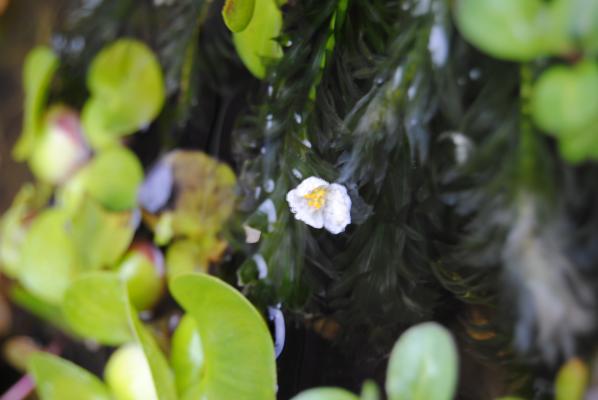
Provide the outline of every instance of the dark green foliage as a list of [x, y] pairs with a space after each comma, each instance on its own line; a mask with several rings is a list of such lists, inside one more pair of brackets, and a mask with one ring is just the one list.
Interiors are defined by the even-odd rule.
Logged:
[[[181, 0], [165, 5], [129, 0], [117, 2], [104, 1], [89, 10], [75, 0], [53, 45], [60, 54], [63, 69], [53, 94], [80, 106], [88, 94], [83, 92], [86, 65], [103, 45], [121, 36], [139, 37], [156, 52], [165, 73], [167, 104], [156, 122], [132, 139], [132, 145], [147, 166], [172, 147], [199, 148], [234, 165], [239, 176], [238, 211], [227, 233], [233, 255], [217, 273], [240, 286], [244, 293], [262, 308], [280, 305], [290, 329], [299, 332], [317, 317], [336, 322], [340, 329], [330, 337], [334, 351], [324, 355], [311, 355], [328, 370], [318, 383], [359, 387], [364, 376], [378, 379], [394, 342], [403, 330], [420, 321], [437, 320], [452, 328], [466, 363], [482, 377], [482, 365], [492, 365], [504, 372], [498, 380], [510, 389], [481, 396], [520, 391], [531, 395], [533, 381], [545, 376], [534, 367], [551, 367], [572, 354], [591, 355], [592, 346], [579, 346], [595, 332], [595, 276], [598, 214], [595, 164], [587, 163], [574, 167], [563, 162], [553, 138], [542, 134], [534, 124], [530, 101], [534, 82], [550, 63], [541, 59], [524, 64], [508, 63], [485, 56], [467, 43], [452, 24], [451, 2], [436, 0], [290, 0], [283, 6], [284, 26], [279, 42], [285, 55], [269, 68], [266, 78], [259, 83], [243, 68], [219, 13], [223, 2]], [[342, 235], [332, 235], [295, 220], [284, 197], [309, 175], [345, 185], [352, 200], [352, 223]], [[242, 224], [262, 231], [257, 244], [244, 243]], [[477, 375], [459, 388], [462, 398], [482, 398], [469, 388], [477, 385]], [[282, 382], [289, 367], [282, 361]]]

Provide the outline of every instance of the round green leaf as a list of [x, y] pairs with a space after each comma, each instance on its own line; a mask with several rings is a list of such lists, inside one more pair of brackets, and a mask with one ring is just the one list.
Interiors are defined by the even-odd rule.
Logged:
[[558, 135], [568, 131], [578, 130], [586, 127], [598, 116], [598, 63], [586, 61], [578, 64], [574, 67], [556, 66], [550, 68], [541, 75], [534, 87], [532, 98], [532, 109], [534, 120], [544, 130], [550, 133]]
[[88, 72], [87, 82], [91, 95], [83, 110], [83, 126], [91, 144], [96, 148], [108, 146], [121, 136], [133, 133], [146, 126], [158, 115], [164, 103], [165, 93], [163, 78], [160, 66], [156, 58], [150, 49], [139, 41], [128, 39], [121, 39], [104, 48], [94, 59]]
[[195, 319], [191, 316], [186, 314], [183, 317], [173, 335], [171, 347], [171, 364], [173, 368], [178, 392], [181, 395], [187, 392], [193, 385], [201, 380], [201, 376], [204, 364], [204, 354], [198, 327]]
[[[140, 248], [134, 248], [125, 255], [118, 267], [118, 273], [122, 280], [126, 282], [129, 298], [135, 309], [140, 311], [150, 309], [161, 297], [163, 293], [163, 265], [158, 265], [159, 260], [153, 259], [151, 254], [148, 254]], [[156, 252], [160, 251], [155, 248], [151, 248], [147, 251]]]
[[266, 72], [266, 66], [283, 55], [282, 48], [275, 39], [280, 35], [282, 24], [282, 15], [275, 0], [255, 0], [255, 8], [259, 11], [255, 13], [249, 24], [242, 32], [234, 33], [233, 39], [238, 54], [244, 64], [254, 76], [260, 79], [264, 79]]
[[548, 3], [551, 11], [551, 16], [557, 23], [561, 30], [569, 36], [570, 40], [575, 42], [587, 54], [594, 56], [598, 53], [598, 2], [591, 0], [554, 0]]
[[560, 152], [564, 159], [574, 164], [589, 160], [598, 160], [598, 135], [596, 122], [578, 131], [567, 132], [558, 137]]
[[583, 400], [589, 381], [589, 371], [587, 365], [581, 360], [577, 358], [573, 358], [563, 365], [560, 369], [557, 375], [555, 385], [555, 400]]
[[115, 147], [99, 153], [85, 168], [84, 172], [85, 176], [84, 180], [85, 188], [88, 193], [105, 207], [110, 210], [118, 211], [127, 210], [135, 207], [138, 188], [143, 180], [143, 170], [141, 165], [135, 154], [125, 148], [119, 147]]
[[106, 382], [114, 394], [117, 400], [158, 400], [150, 368], [142, 348], [137, 343], [131, 343], [121, 347], [111, 355], [104, 372]]
[[40, 214], [33, 222], [28, 232], [22, 247], [21, 262], [19, 277], [23, 285], [36, 296], [50, 303], [56, 304], [61, 302], [65, 291], [77, 274], [79, 268], [75, 248], [67, 232], [69, 219], [67, 213], [60, 209], [48, 209]]
[[226, 0], [222, 10], [223, 19], [227, 27], [233, 32], [241, 32], [248, 26], [254, 13], [255, 4], [255, 0]]
[[386, 390], [390, 400], [453, 400], [457, 380], [458, 358], [455, 343], [450, 333], [444, 327], [432, 322], [414, 326], [406, 331], [395, 344], [391, 354], [387, 371], [386, 384]]
[[343, 389], [330, 387], [323, 387], [321, 388], [309, 389], [292, 398], [292, 400], [358, 400], [359, 398], [352, 393]]
[[124, 284], [117, 275], [110, 273], [91, 273], [74, 281], [65, 294], [63, 304], [63, 311], [66, 319], [73, 331], [83, 337], [92, 339], [107, 345], [118, 345], [133, 340], [134, 336], [130, 324], [130, 307], [127, 297]]
[[457, 26], [464, 37], [475, 46], [495, 57], [508, 60], [519, 61], [528, 61], [547, 53], [553, 53], [565, 50], [568, 45], [562, 32], [556, 28], [543, 1], [539, 0], [457, 0], [455, 4], [455, 17]]
[[112, 398], [107, 387], [94, 375], [80, 367], [68, 361], [47, 353], [37, 353], [30, 357], [28, 369], [32, 375], [36, 383], [36, 389], [38, 394], [42, 400], [111, 400]]
[[246, 400], [260, 399], [267, 400], [276, 398], [276, 369], [273, 343], [268, 329], [261, 315], [243, 295], [219, 279], [204, 274], [187, 274], [178, 276], [171, 281], [171, 293], [180, 305], [196, 320], [205, 356], [205, 370], [200, 382], [202, 396], [208, 399], [226, 399]]
[[380, 390], [378, 386], [373, 380], [368, 380], [363, 383], [360, 400], [381, 400], [381, 395]]
[[20, 161], [28, 158], [32, 152], [36, 144], [38, 137], [41, 133], [41, 127], [43, 110], [51, 80], [58, 66], [59, 60], [52, 50], [44, 46], [39, 46], [30, 51], [25, 60], [23, 72], [23, 82], [25, 93], [24, 115], [23, 130], [21, 135], [14, 149], [13, 154], [14, 158]]

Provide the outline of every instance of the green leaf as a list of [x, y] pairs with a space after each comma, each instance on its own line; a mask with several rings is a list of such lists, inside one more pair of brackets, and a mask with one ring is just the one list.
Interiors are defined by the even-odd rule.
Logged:
[[176, 400], [176, 390], [173, 375], [164, 356], [152, 336], [138, 318], [129, 301], [126, 289], [126, 285], [116, 273], [108, 272], [96, 272], [88, 274], [74, 282], [65, 295], [63, 310], [68, 323], [76, 333], [84, 337], [93, 339], [103, 344], [110, 345], [116, 345], [134, 341], [141, 346], [150, 368], [154, 386], [160, 400]]
[[31, 154], [36, 144], [38, 137], [41, 133], [41, 127], [43, 110], [51, 80], [58, 66], [59, 60], [49, 47], [39, 46], [30, 51], [25, 60], [23, 72], [23, 82], [25, 93], [24, 115], [23, 130], [21, 135], [13, 151], [13, 157], [17, 160], [21, 161], [27, 159]]
[[153, 384], [153, 379], [149, 365], [141, 346], [135, 343], [130, 343], [121, 347], [112, 354], [106, 365], [104, 373], [105, 379], [112, 392], [115, 396], [117, 400], [159, 400], [156, 390]]
[[69, 219], [67, 213], [61, 209], [50, 208], [42, 212], [33, 222], [23, 243], [19, 279], [26, 288], [41, 299], [53, 304], [57, 304], [61, 302], [65, 291], [78, 273], [79, 267], [75, 248], [67, 231]]
[[560, 152], [564, 159], [574, 164], [580, 163], [589, 159], [598, 160], [598, 136], [596, 128], [596, 120], [585, 128], [578, 131], [567, 132], [558, 137]]
[[82, 269], [89, 271], [99, 269], [103, 267], [114, 267], [116, 263], [122, 256], [131, 243], [137, 226], [134, 212], [109, 212], [103, 209], [93, 198], [83, 197], [78, 206], [73, 212], [72, 221], [72, 231], [73, 242], [77, 249]]
[[199, 331], [196, 321], [192, 316], [185, 314], [182, 318], [172, 337], [171, 352], [171, 364], [174, 370], [178, 393], [181, 395], [189, 390], [193, 385], [201, 380], [205, 359]]
[[135, 154], [126, 148], [118, 147], [114, 147], [100, 153], [87, 165], [83, 171], [85, 175], [84, 182], [85, 188], [88, 193], [101, 204], [109, 210], [118, 211], [128, 210], [135, 207], [136, 203], [138, 187], [143, 180], [143, 170], [141, 165]]
[[555, 383], [555, 400], [583, 400], [589, 381], [590, 376], [588, 367], [583, 361], [577, 358], [571, 359], [561, 367], [557, 375]]
[[444, 327], [432, 322], [417, 325], [407, 330], [396, 343], [391, 354], [387, 371], [386, 384], [386, 390], [390, 400], [452, 400], [455, 391], [457, 378], [458, 360], [455, 343], [450, 333]]
[[[210, 237], [221, 231], [224, 223], [228, 219], [234, 208], [236, 178], [234, 173], [230, 167], [201, 152], [195, 151], [173, 151], [167, 155], [149, 172], [148, 177], [139, 191], [139, 202], [141, 206], [150, 212], [155, 213], [161, 212], [152, 227], [155, 233], [155, 242], [161, 245], [167, 244], [173, 237], [185, 237], [194, 239], [201, 248], [211, 248], [213, 243], [217, 251], [219, 243]], [[158, 207], [163, 204], [165, 190], [173, 194], [174, 210], [163, 210], [164, 207]], [[161, 175], [169, 176], [170, 188], [163, 185], [157, 185], [153, 178]]]
[[578, 45], [589, 55], [594, 56], [598, 53], [598, 2], [591, 0], [554, 0], [549, 3], [551, 15], [558, 23], [563, 31]]
[[[173, 373], [169, 366], [167, 361], [152, 335], [136, 316], [131, 315], [132, 325], [134, 329], [137, 341], [141, 345], [144, 354], [148, 362], [152, 376], [155, 389], [159, 400], [177, 400], [176, 386]], [[145, 400], [147, 399], [138, 399]]]
[[352, 393], [343, 389], [338, 388], [326, 387], [321, 388], [309, 389], [292, 398], [292, 400], [358, 400], [359, 398]]
[[64, 332], [71, 334], [71, 328], [67, 323], [65, 319], [60, 306], [48, 303], [35, 296], [19, 285], [11, 285], [9, 294], [10, 299], [13, 303], [26, 310], [33, 315], [50, 323]]
[[65, 293], [63, 304], [63, 311], [66, 319], [74, 332], [86, 338], [92, 339], [106, 345], [117, 345], [134, 340], [132, 328], [130, 324], [130, 307], [125, 289], [125, 285], [116, 274], [105, 272], [89, 273], [74, 282]]
[[28, 370], [32, 375], [35, 380], [38, 394], [42, 400], [111, 400], [112, 398], [108, 389], [97, 377], [80, 367], [68, 361], [56, 356], [46, 353], [36, 353], [30, 357]]
[[234, 399], [238, 400], [275, 399], [276, 387], [276, 369], [273, 343], [268, 329], [261, 315], [243, 295], [219, 279], [203, 274], [180, 275], [172, 280], [170, 286], [172, 295], [183, 308], [196, 319], [205, 355], [205, 371], [201, 383], [202, 395], [209, 399]]
[[363, 383], [360, 400], [381, 400], [381, 395], [380, 390], [378, 386], [373, 380], [368, 380]]
[[508, 60], [519, 61], [528, 61], [545, 54], [552, 54], [566, 51], [569, 47], [568, 41], [562, 29], [558, 29], [557, 21], [553, 20], [543, 1], [539, 0], [457, 0], [455, 4], [455, 18], [457, 26], [464, 37], [475, 46], [495, 57]]
[[540, 128], [549, 133], [560, 135], [568, 131], [574, 131], [585, 128], [595, 120], [598, 113], [598, 63], [586, 61], [580, 63], [573, 67], [559, 66], [553, 66], [543, 73], [535, 84], [532, 96], [532, 111], [534, 119]]
[[168, 248], [166, 256], [166, 266], [169, 279], [181, 274], [193, 272], [207, 272], [210, 261], [218, 258], [226, 247], [226, 243], [213, 236], [207, 236], [199, 240], [178, 240], [172, 243]]
[[93, 147], [100, 148], [112, 145], [120, 137], [133, 133], [146, 126], [157, 116], [163, 105], [165, 98], [165, 89], [160, 65], [151, 50], [141, 42], [129, 39], [121, 39], [104, 48], [94, 59], [88, 71], [87, 83], [92, 96], [84, 106], [82, 118], [85, 133]]
[[37, 212], [49, 199], [51, 192], [43, 187], [37, 187], [29, 183], [25, 183], [21, 188], [15, 197], [10, 207], [4, 214], [0, 220], [0, 268], [5, 275], [14, 279], [18, 277], [20, 267], [22, 252], [22, 247], [27, 236], [28, 226], [27, 220]]
[[226, 0], [222, 10], [222, 17], [227, 27], [233, 32], [241, 32], [248, 26], [254, 13], [255, 4], [255, 0]]
[[256, 12], [246, 28], [242, 32], [234, 33], [233, 38], [236, 50], [243, 63], [253, 75], [259, 79], [264, 79], [266, 72], [266, 66], [284, 55], [281, 47], [276, 40], [281, 33], [282, 25], [282, 15], [275, 0], [256, 0], [255, 3]]
[[[158, 249], [144, 244], [143, 246], [136, 244], [131, 251], [127, 253], [117, 268], [119, 276], [126, 284], [130, 300], [136, 310], [142, 311], [152, 308], [162, 296], [164, 287], [163, 276], [163, 270], [164, 268], [162, 255]], [[159, 253], [159, 256], [153, 257], [154, 253]]]

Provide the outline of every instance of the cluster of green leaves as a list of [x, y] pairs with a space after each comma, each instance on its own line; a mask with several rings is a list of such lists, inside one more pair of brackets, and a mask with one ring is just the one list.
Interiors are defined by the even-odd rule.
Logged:
[[241, 399], [275, 399], [276, 372], [273, 346], [269, 331], [260, 313], [237, 291], [219, 279], [203, 274], [183, 274], [170, 282], [170, 292], [186, 312], [173, 335], [168, 360], [152, 335], [151, 330], [140, 321], [130, 302], [126, 287], [118, 277], [107, 273], [95, 273], [77, 281], [67, 290], [64, 312], [70, 326], [83, 337], [111, 346], [120, 346], [111, 356], [104, 370], [105, 384], [89, 372], [63, 359], [45, 353], [33, 355], [28, 365], [38, 386], [38, 392], [44, 400], [72, 399], [163, 400], [207, 398], [212, 399], [232, 398]]
[[[105, 367], [106, 384], [74, 364], [47, 353], [32, 356], [29, 367], [42, 399], [187, 399], [205, 396], [209, 398], [274, 399], [276, 378], [272, 340], [262, 316], [241, 294], [215, 277], [188, 274], [196, 270], [206, 271], [210, 262], [218, 259], [227, 245], [219, 235], [234, 206], [236, 177], [229, 167], [199, 152], [175, 151], [165, 156], [149, 174], [143, 186], [144, 171], [136, 155], [123, 145], [122, 138], [145, 128], [159, 113], [165, 98], [161, 68], [151, 51], [139, 41], [121, 39], [107, 46], [92, 60], [87, 79], [90, 96], [83, 107], [81, 120], [76, 112], [63, 105], [45, 106], [58, 60], [49, 48], [36, 48], [29, 54], [25, 66], [26, 107], [24, 131], [15, 149], [15, 158], [28, 161], [39, 182], [25, 186], [3, 218], [0, 227], [0, 260], [3, 273], [14, 280], [13, 300], [77, 338], [92, 340], [105, 346], [119, 346]], [[148, 326], [139, 319], [138, 312], [152, 309], [164, 294], [164, 267], [170, 281], [169, 291], [186, 312], [172, 337], [169, 362]], [[167, 247], [165, 267], [160, 249], [147, 242], [133, 243], [141, 217], [141, 207], [147, 226], [154, 230], [154, 244]]]
[[[589, 378], [589, 370], [586, 364], [581, 360], [577, 358], [572, 358], [561, 366], [556, 377], [554, 387], [554, 400], [582, 400], [586, 398], [586, 392], [588, 388]], [[503, 397], [497, 400], [524, 400], [520, 397], [508, 396], [510, 397]]]
[[[119, 117], [111, 110], [95, 112], [97, 125], [107, 126], [118, 119], [129, 126], [128, 130], [110, 129], [103, 134], [100, 148], [90, 123], [81, 123], [76, 112], [65, 106], [57, 105], [46, 107], [45, 101], [58, 60], [49, 49], [42, 47], [33, 50], [27, 58], [24, 69], [24, 84], [26, 91], [25, 130], [15, 148], [15, 158], [28, 160], [38, 181], [35, 187], [25, 187], [3, 219], [3, 243], [9, 240], [4, 247], [11, 247], [12, 254], [1, 253], [4, 273], [20, 282], [30, 294], [53, 306], [60, 306], [66, 290], [73, 281], [84, 274], [102, 269], [118, 269], [120, 260], [132, 241], [138, 224], [137, 191], [143, 180], [143, 169], [136, 155], [117, 141], [119, 135], [132, 133], [155, 118], [163, 101], [161, 73], [152, 53], [145, 45], [131, 40], [123, 40], [105, 48], [90, 67], [88, 79], [92, 97], [83, 108], [94, 102], [94, 92], [109, 93], [115, 98], [140, 96], [139, 100], [128, 101], [130, 111]], [[148, 93], [138, 91], [148, 80], [139, 69], [138, 65], [147, 65], [153, 87]], [[113, 99], [103, 98], [102, 105], [113, 104]], [[44, 198], [32, 204], [32, 198], [40, 196]], [[125, 81], [115, 82], [115, 77], [126, 77]], [[52, 205], [47, 205], [52, 196]]]
[[227, 0], [222, 10], [222, 16], [227, 26], [233, 33], [233, 39], [237, 53], [245, 65], [254, 76], [261, 79], [266, 76], [266, 67], [274, 61], [282, 57], [282, 48], [277, 41], [281, 33], [282, 23], [282, 14], [279, 8], [282, 2], [275, 0]]
[[[423, 323], [406, 330], [396, 343], [390, 355], [386, 375], [385, 389], [389, 400], [452, 400], [456, 390], [458, 369], [458, 358], [456, 345], [450, 333], [443, 327], [435, 323]], [[334, 388], [323, 388], [311, 389], [296, 396], [292, 400], [377, 400], [381, 399], [380, 391], [374, 382], [368, 381], [363, 385], [360, 397], [342, 389]]]
[[595, 2], [580, 0], [558, 0], [547, 2], [539, 0], [498, 0], [458, 0], [455, 5], [455, 18], [461, 32], [469, 41], [482, 50], [495, 57], [511, 61], [528, 62], [552, 56], [560, 57], [566, 64], [549, 66], [546, 70], [540, 62], [538, 76], [531, 95], [531, 112], [538, 127], [557, 138], [562, 156], [573, 164], [589, 159], [598, 160], [598, 144], [595, 133], [595, 126], [598, 121], [598, 68], [596, 43], [598, 39], [598, 7]]

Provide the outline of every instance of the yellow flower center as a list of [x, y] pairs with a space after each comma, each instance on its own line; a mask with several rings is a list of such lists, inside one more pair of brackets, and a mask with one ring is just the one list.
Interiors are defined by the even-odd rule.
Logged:
[[308, 200], [308, 204], [309, 206], [319, 210], [320, 208], [324, 206], [325, 202], [325, 196], [327, 192], [326, 188], [323, 186], [321, 186], [316, 188], [307, 194], [302, 197]]

